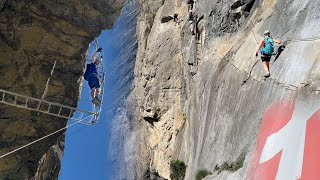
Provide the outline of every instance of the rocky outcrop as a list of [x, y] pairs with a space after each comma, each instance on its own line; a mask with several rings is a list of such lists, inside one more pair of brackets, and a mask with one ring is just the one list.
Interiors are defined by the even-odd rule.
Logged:
[[[41, 98], [45, 90], [47, 79], [51, 78], [45, 98], [46, 100], [56, 102], [70, 106], [76, 107], [78, 102], [84, 66], [85, 52], [89, 44], [103, 29], [111, 28], [123, 5], [123, 0], [111, 1], [96, 0], [92, 1], [77, 0], [67, 1], [29, 1], [1, 0], [0, 5], [0, 75], [0, 88], [20, 94], [37, 98]], [[60, 133], [4, 158], [0, 159], [0, 179], [57, 179], [63, 148], [64, 133]], [[0, 104], [0, 115], [0, 155], [5, 153], [28, 143], [65, 126], [66, 120]], [[56, 65], [52, 76], [49, 75], [56, 60]]]
[[[204, 179], [243, 179], [256, 143], [259, 128], [265, 111], [272, 105], [285, 97], [292, 98], [297, 98], [297, 102], [308, 104], [306, 107], [312, 106], [308, 113], [320, 107], [318, 99], [319, 79], [319, 54], [316, 50], [319, 46], [318, 35], [320, 30], [318, 13], [314, 9], [320, 7], [320, 3], [316, 0], [300, 1], [278, 1], [268, 0], [258, 1], [252, 0], [244, 1], [208, 0], [195, 2], [195, 12], [199, 17], [203, 15], [204, 19], [199, 22], [200, 40], [191, 35], [187, 21], [187, 5], [179, 1], [173, 1], [167, 0], [155, 3], [140, 0], [142, 9], [138, 21], [138, 37], [139, 43], [135, 73], [135, 87], [134, 92], [139, 98], [137, 102], [136, 117], [139, 123], [139, 132], [137, 137], [139, 144], [139, 156], [137, 173], [140, 177], [151, 171], [166, 179], [170, 179], [169, 165], [171, 160], [180, 159], [187, 163], [186, 179], [194, 179], [196, 172], [200, 169], [206, 169], [214, 173]], [[260, 59], [254, 57], [257, 44], [262, 38], [262, 32], [268, 28], [274, 37], [287, 42], [286, 48], [279, 56], [276, 61], [272, 58], [271, 65], [271, 78], [263, 79], [264, 71], [261, 64]], [[172, 21], [167, 23], [161, 23], [161, 17], [173, 15], [178, 12], [181, 22], [176, 24]]]
[[[169, 179], [169, 172], [170, 160], [173, 159], [175, 147], [174, 146], [178, 136], [185, 121], [185, 117], [183, 111], [183, 106], [185, 85], [183, 79], [183, 69], [178, 67], [183, 67], [183, 59], [181, 51], [182, 47], [181, 30], [182, 24], [176, 24], [172, 21], [167, 23], [161, 23], [161, 17], [172, 15], [176, 12], [181, 16], [184, 10], [180, 1], [173, 5], [166, 1], [159, 2], [139, 1], [142, 5], [137, 27], [139, 43], [135, 71], [135, 86], [134, 93], [138, 98], [137, 102], [136, 117], [138, 121], [139, 130], [137, 140], [140, 146], [138, 151], [141, 158], [137, 161], [139, 169], [137, 169], [138, 175], [147, 174], [151, 172], [157, 173], [166, 179]], [[179, 11], [174, 11], [176, 6], [181, 8]], [[138, 179], [142, 179], [141, 175]]]

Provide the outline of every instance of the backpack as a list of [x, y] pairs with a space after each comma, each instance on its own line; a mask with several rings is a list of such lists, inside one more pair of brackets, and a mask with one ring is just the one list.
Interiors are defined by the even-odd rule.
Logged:
[[89, 79], [89, 74], [90, 74], [89, 70], [91, 66], [91, 64], [87, 64], [86, 70], [84, 74], [84, 79], [88, 81]]
[[191, 0], [186, 0], [187, 5], [188, 4], [191, 4]]
[[264, 40], [264, 47], [260, 49], [261, 54], [269, 55], [273, 55], [272, 54], [274, 51], [274, 42], [272, 38], [270, 37], [266, 37]]

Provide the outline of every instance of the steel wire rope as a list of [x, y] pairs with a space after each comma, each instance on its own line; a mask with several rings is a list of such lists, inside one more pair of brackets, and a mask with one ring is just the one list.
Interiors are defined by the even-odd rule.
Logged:
[[77, 121], [78, 122], [73, 123], [51, 133], [45, 136], [38, 139], [27, 144], [13, 150], [0, 156], [0, 160], [1, 159], [11, 154], [27, 147], [38, 142], [51, 136], [68, 128], [73, 126], [77, 124], [86, 121], [84, 120], [94, 115], [91, 115], [87, 117]]
[[320, 36], [315, 36], [317, 37], [304, 38], [296, 39], [291, 39], [285, 41], [287, 42], [291, 42], [289, 43], [296, 42], [311, 41], [315, 41], [320, 40]]
[[[24, 164], [33, 159], [39, 155], [49, 150], [52, 146], [48, 148], [46, 148], [46, 149], [35, 154], [31, 156], [26, 160], [18, 165], [17, 167], [20, 167]], [[89, 127], [85, 125], [83, 125], [83, 126], [73, 132], [64, 138], [72, 137], [70, 136], [72, 136], [76, 134], [82, 130], [86, 127]], [[61, 134], [59, 138], [58, 136], [58, 140], [61, 138], [62, 134]]]

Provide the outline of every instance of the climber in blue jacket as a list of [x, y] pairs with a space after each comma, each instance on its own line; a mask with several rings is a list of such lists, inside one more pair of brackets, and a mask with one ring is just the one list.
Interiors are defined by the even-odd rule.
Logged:
[[264, 33], [264, 39], [262, 39], [257, 48], [255, 54], [257, 58], [258, 54], [258, 53], [260, 49], [261, 58], [263, 66], [266, 72], [267, 73], [263, 76], [266, 77], [266, 78], [270, 76], [269, 65], [271, 57], [274, 51], [274, 43], [281, 44], [281, 41], [277, 39], [273, 39], [271, 35], [270, 36], [270, 31], [266, 30]]
[[87, 64], [87, 66], [86, 71], [84, 75], [84, 79], [88, 81], [88, 84], [91, 90], [91, 95], [93, 104], [99, 106], [101, 105], [101, 101], [98, 96], [99, 96], [100, 92], [100, 81], [98, 75], [97, 66], [101, 63], [102, 59], [102, 56], [96, 56], [100, 53], [98, 52], [102, 52], [102, 48], [99, 48], [92, 56], [91, 60], [91, 64]]

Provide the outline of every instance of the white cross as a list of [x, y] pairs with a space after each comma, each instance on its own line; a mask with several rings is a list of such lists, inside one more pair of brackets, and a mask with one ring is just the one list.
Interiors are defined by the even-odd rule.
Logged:
[[262, 152], [259, 164], [266, 162], [272, 158], [278, 153], [282, 150], [281, 159], [280, 159], [278, 171], [276, 176], [276, 180], [294, 180], [301, 177], [303, 161], [304, 150], [306, 131], [306, 127], [308, 119], [316, 112], [316, 109], [310, 105], [303, 103], [301, 101], [296, 103], [293, 114], [291, 119], [282, 129], [268, 137], [265, 145]]

